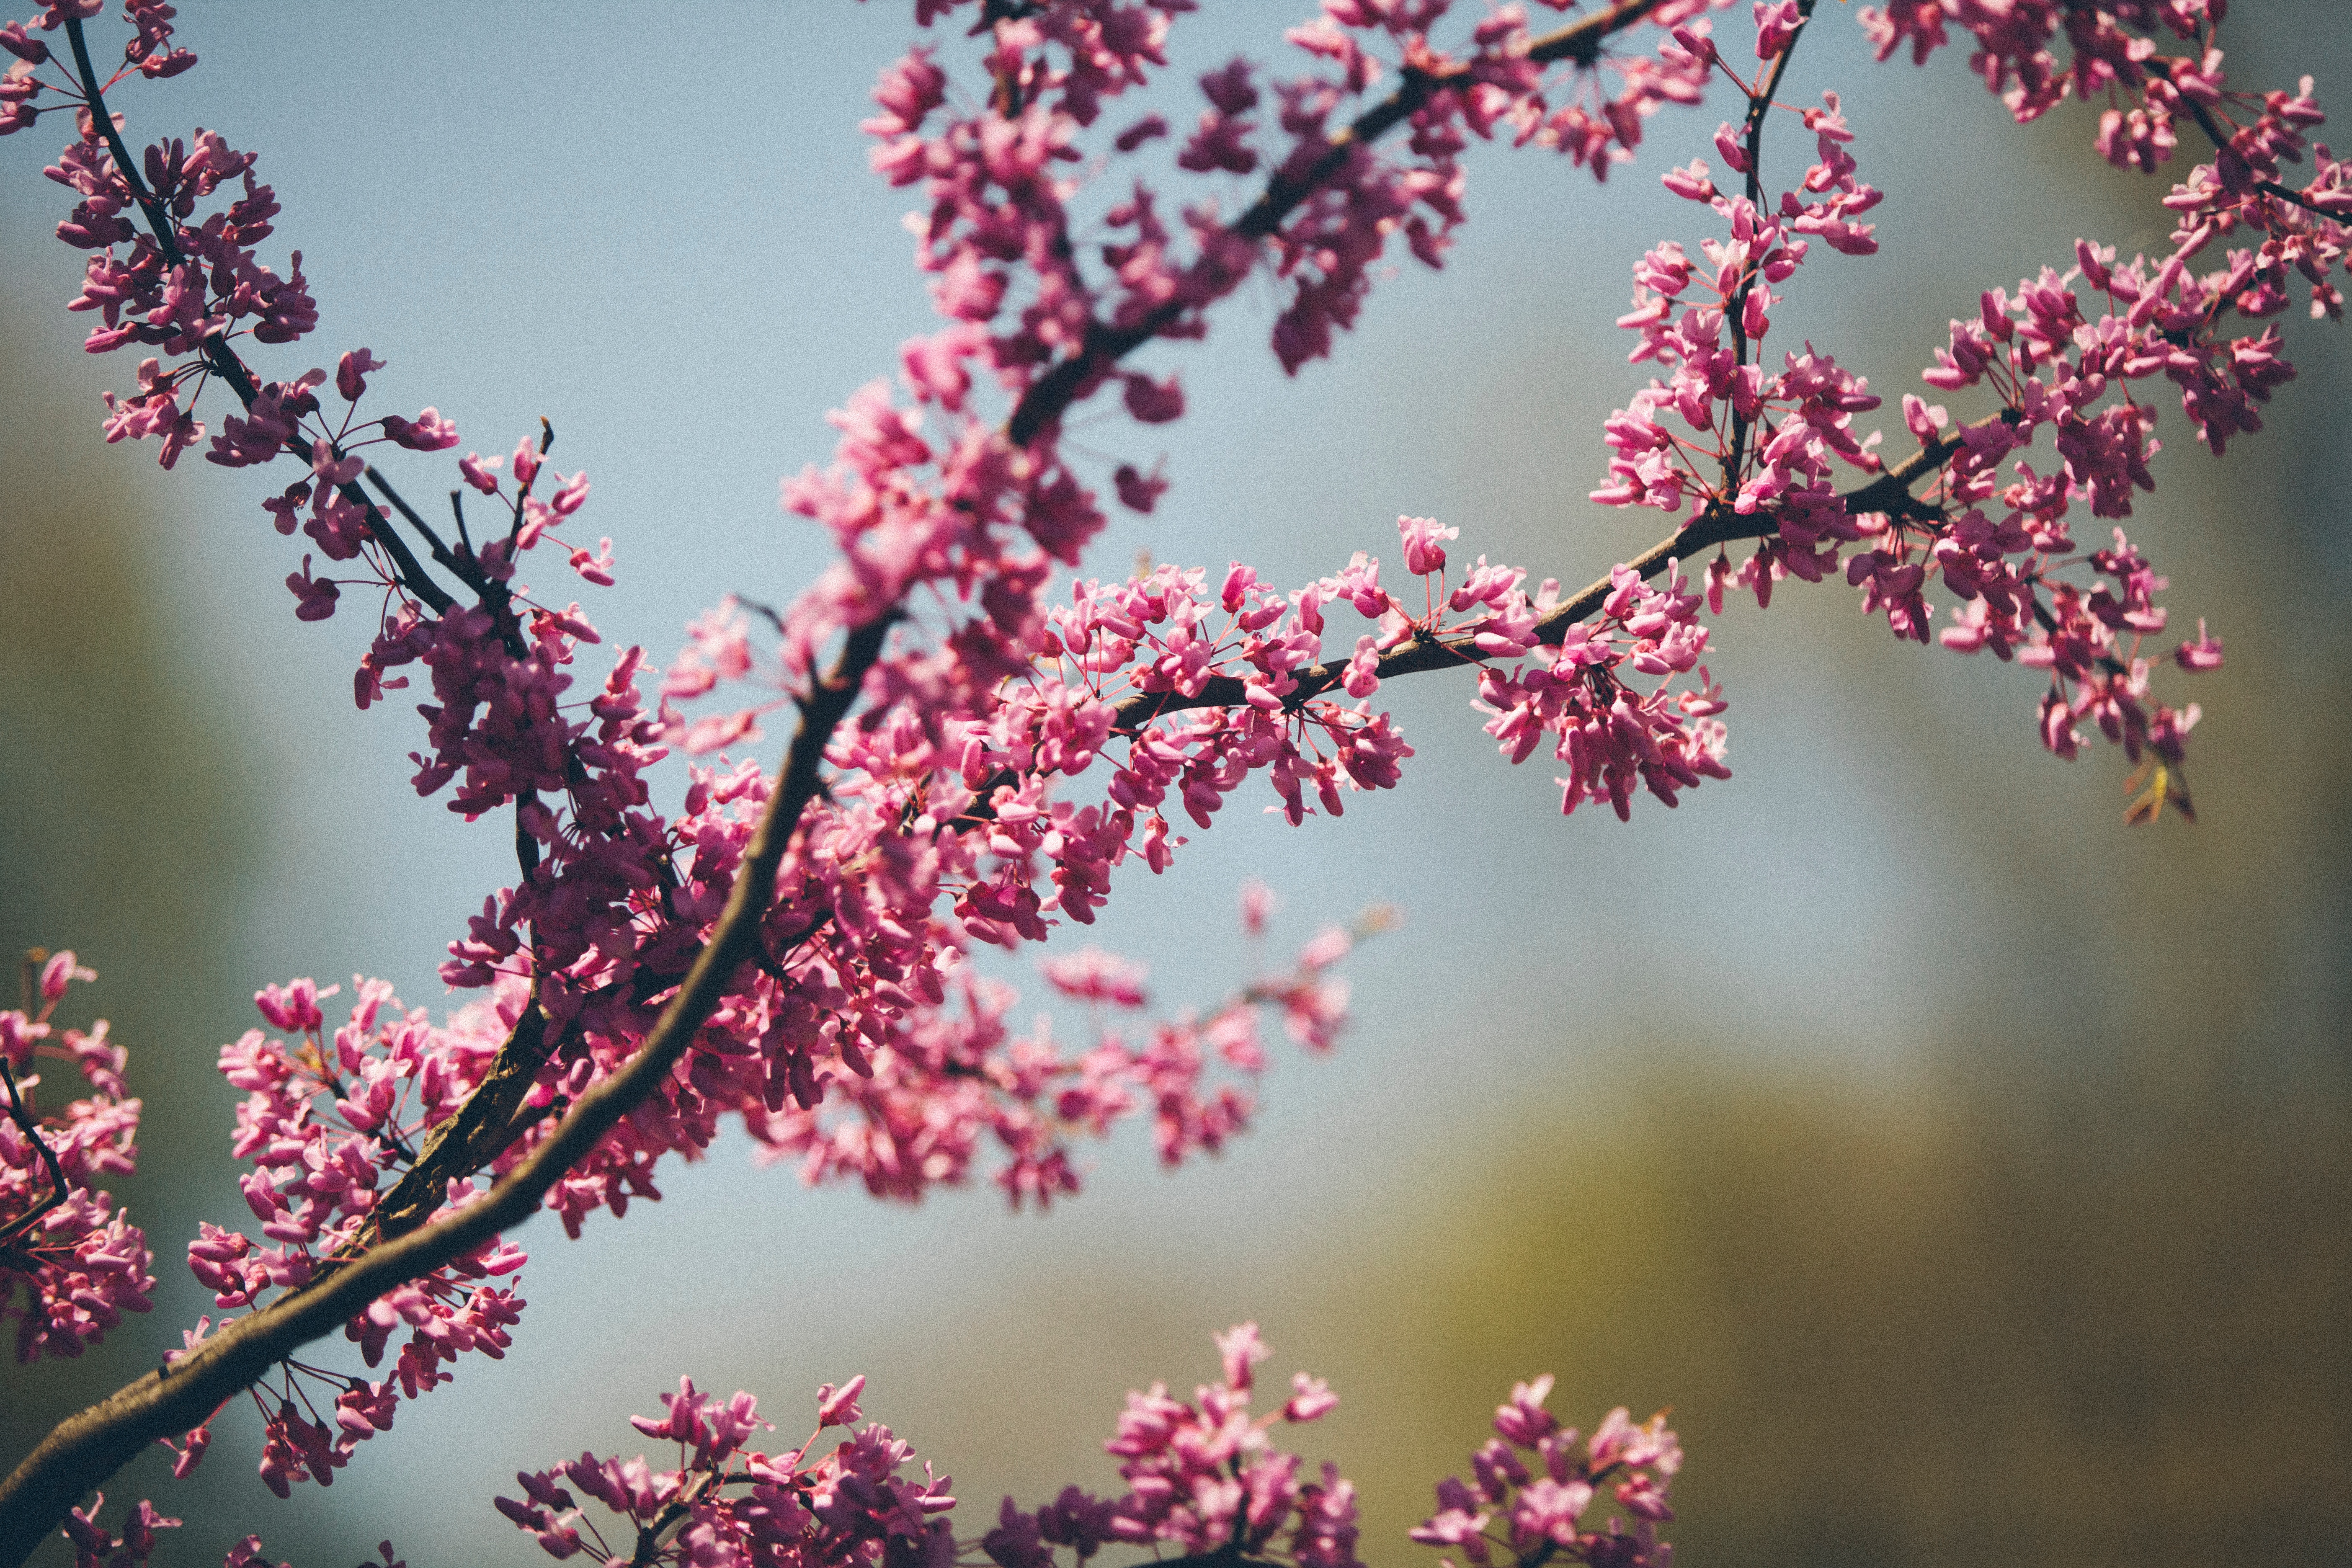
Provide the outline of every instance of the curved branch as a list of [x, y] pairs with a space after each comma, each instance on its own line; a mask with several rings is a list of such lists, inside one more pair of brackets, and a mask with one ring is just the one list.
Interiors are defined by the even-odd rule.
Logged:
[[331, 1332], [382, 1294], [464, 1255], [531, 1217], [548, 1190], [670, 1073], [740, 968], [758, 952], [760, 922], [772, 896], [779, 865], [808, 805], [819, 795], [824, 747], [858, 697], [864, 677], [880, 656], [892, 619], [885, 617], [852, 631], [833, 669], [805, 700], [778, 785], [748, 846], [727, 904], [705, 948], [635, 1057], [579, 1099], [551, 1136], [477, 1202], [330, 1270], [261, 1311], [232, 1322], [175, 1363], [148, 1374], [53, 1429], [0, 1487], [0, 1563], [15, 1568], [61, 1522], [79, 1498], [152, 1441], [189, 1430], [299, 1345]]
[[[89, 54], [81, 21], [69, 16], [64, 24], [86, 100], [84, 111], [101, 132], [119, 174], [145, 218], [163, 258], [175, 268], [189, 263], [176, 240], [176, 228], [158, 199], [146, 187], [106, 104]], [[455, 607], [456, 600], [431, 578], [375, 503], [353, 482], [337, 487], [344, 500], [362, 509], [369, 535], [391, 555], [402, 584], [440, 615]], [[200, 345], [200, 357], [211, 371], [226, 382], [249, 413], [260, 394], [252, 372], [223, 340], [207, 336]], [[307, 455], [289, 444], [286, 450], [298, 457]]]
[[[1278, 170], [1231, 231], [1254, 242], [1271, 237], [1285, 218], [1338, 173], [1357, 147], [1368, 144], [1413, 115], [1442, 89], [1472, 75], [1472, 67], [1458, 65], [1440, 72], [1405, 66], [1401, 86], [1386, 99], [1328, 138], [1326, 148], [1303, 174], [1290, 175]], [[1082, 349], [1046, 372], [1024, 393], [1006, 425], [1007, 437], [1015, 447], [1026, 447], [1119, 359], [1175, 324], [1191, 306], [1171, 300], [1126, 326], [1089, 325]], [[1619, 0], [1618, 4], [1532, 41], [1528, 58], [1543, 64], [1570, 59], [1588, 66], [1597, 60], [1604, 39], [1643, 19], [1659, 0]]]

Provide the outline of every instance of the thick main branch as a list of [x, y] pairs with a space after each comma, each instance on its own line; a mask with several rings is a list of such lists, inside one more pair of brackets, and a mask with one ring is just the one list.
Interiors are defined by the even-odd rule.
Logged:
[[194, 1428], [298, 1346], [332, 1331], [384, 1292], [441, 1267], [530, 1218], [550, 1188], [669, 1074], [740, 969], [758, 954], [760, 924], [772, 898], [779, 865], [808, 805], [820, 794], [823, 752], [882, 650], [890, 626], [887, 618], [852, 631], [834, 668], [801, 705], [802, 717], [776, 788], [746, 850], [727, 904], [704, 949], [635, 1057], [582, 1097], [553, 1132], [474, 1205], [384, 1243], [256, 1313], [233, 1321], [174, 1364], [147, 1375], [56, 1427], [0, 1486], [0, 1563], [15, 1568], [59, 1524], [79, 1499], [152, 1442]]

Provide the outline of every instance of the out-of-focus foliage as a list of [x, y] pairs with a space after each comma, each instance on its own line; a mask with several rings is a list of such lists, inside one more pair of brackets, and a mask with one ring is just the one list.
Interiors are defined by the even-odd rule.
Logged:
[[[2352, 1534], [2352, 1438], [2343, 1413], [2352, 1387], [2352, 1133], [2340, 1103], [2300, 1105], [2209, 1079], [2196, 1093], [2011, 1056], [1949, 1083], [1874, 1095], [1817, 1072], [1767, 1071], [1670, 1047], [1663, 1060], [1559, 1117], [1504, 1122], [1506, 1141], [1556, 1143], [1556, 1179], [1486, 1205], [1461, 1190], [1423, 1232], [1437, 1264], [1431, 1285], [1373, 1310], [1405, 1342], [1443, 1345], [1416, 1368], [1433, 1412], [1454, 1390], [1507, 1384], [1513, 1367], [1556, 1366], [1563, 1411], [1669, 1401], [1695, 1459], [1677, 1493], [1679, 1549], [1696, 1561], [1764, 1564], [2338, 1563]], [[1382, 1482], [1418, 1494], [1412, 1465], [1393, 1461], [1361, 1478], [1389, 1523], [1405, 1511]]]
[[[222, 628], [176, 593], [187, 584], [173, 564], [204, 542], [165, 509], [148, 455], [103, 446], [93, 430], [94, 387], [48, 371], [74, 339], [73, 323], [13, 283], [0, 293], [0, 956], [7, 1005], [16, 1005], [17, 963], [27, 947], [73, 948], [101, 981], [75, 994], [69, 1022], [102, 1016], [131, 1051], [131, 1090], [144, 1099], [141, 1172], [114, 1186], [157, 1247], [158, 1318], [179, 1319], [199, 1308], [178, 1254], [184, 1237], [235, 1189], [206, 1181], [226, 1168], [227, 1091], [212, 1067], [220, 1041], [244, 1026], [241, 996], [255, 987], [236, 947], [240, 893], [268, 785], [215, 667]], [[0, 1450], [12, 1465], [48, 1425], [144, 1371], [150, 1325], [142, 1321], [78, 1361], [5, 1367], [7, 1394], [0, 1402]]]

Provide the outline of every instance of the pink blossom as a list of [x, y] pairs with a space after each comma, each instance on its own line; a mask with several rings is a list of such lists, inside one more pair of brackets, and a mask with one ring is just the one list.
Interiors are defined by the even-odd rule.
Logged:
[[1122, 1007], [1142, 1007], [1147, 998], [1141, 984], [1147, 970], [1142, 965], [1122, 960], [1090, 945], [1071, 955], [1040, 960], [1039, 968], [1058, 994], [1076, 999], [1100, 1001]]
[[384, 367], [384, 362], [378, 360], [364, 347], [343, 354], [339, 361], [335, 377], [338, 393], [347, 402], [357, 403], [364, 394], [366, 387], [365, 375], [369, 373]]
[[439, 415], [436, 409], [427, 406], [413, 420], [389, 415], [382, 422], [385, 436], [395, 444], [411, 450], [428, 452], [446, 449], [457, 444], [458, 433], [455, 425]]
[[1439, 527], [1433, 520], [1401, 516], [1397, 524], [1403, 542], [1405, 570], [1418, 575], [1432, 574], [1444, 570], [1447, 557], [1442, 542], [1458, 537], [1459, 529]]
[[2192, 642], [2182, 642], [2176, 651], [2175, 659], [2184, 670], [2203, 671], [2220, 668], [2222, 662], [2221, 639], [2209, 637], [2204, 621], [2200, 617], [2198, 638]]

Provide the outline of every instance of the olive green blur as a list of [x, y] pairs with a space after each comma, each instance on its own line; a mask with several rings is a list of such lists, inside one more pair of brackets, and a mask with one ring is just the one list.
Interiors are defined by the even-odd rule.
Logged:
[[[130, 1086], [143, 1100], [140, 1173], [111, 1186], [156, 1249], [160, 1317], [184, 1324], [206, 1304], [189, 1286], [180, 1253], [200, 1217], [220, 1217], [228, 1129], [222, 1117], [235, 1100], [213, 1068], [220, 1044], [246, 1027], [254, 982], [236, 947], [243, 875], [255, 856], [271, 781], [254, 761], [250, 715], [236, 712], [213, 664], [223, 637], [205, 606], [180, 598], [182, 553], [203, 546], [173, 506], [173, 476], [156, 474], [152, 450], [104, 447], [95, 426], [97, 376], [59, 352], [73, 352], [78, 319], [59, 319], [49, 295], [12, 285], [0, 290], [0, 954], [5, 954], [4, 1006], [19, 1006], [18, 959], [28, 947], [72, 948], [100, 979], [71, 989], [57, 1021], [79, 1027], [106, 1016], [114, 1040], [131, 1048]], [[145, 1371], [162, 1325], [149, 1318], [75, 1360], [16, 1366], [11, 1347], [0, 1351], [0, 1461], [12, 1466], [49, 1424]], [[72, 1097], [80, 1080], [52, 1069], [40, 1104]], [[160, 1466], [125, 1473], [153, 1483]]]

